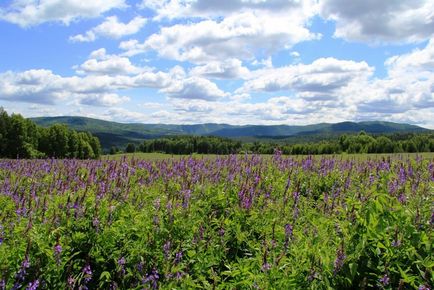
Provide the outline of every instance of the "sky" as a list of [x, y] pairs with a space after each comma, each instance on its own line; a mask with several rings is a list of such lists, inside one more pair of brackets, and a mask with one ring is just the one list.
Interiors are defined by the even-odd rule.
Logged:
[[26, 117], [47, 116], [83, 116], [121, 122], [184, 124], [208, 123], [301, 125], [328, 122], [379, 120], [414, 124], [434, 129], [434, 0], [148, 0], [1, 0], [0, 6], [0, 106], [10, 113], [19, 113]]

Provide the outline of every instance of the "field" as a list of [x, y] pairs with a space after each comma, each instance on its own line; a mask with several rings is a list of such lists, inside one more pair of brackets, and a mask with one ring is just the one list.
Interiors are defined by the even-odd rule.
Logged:
[[96, 161], [60, 160], [0, 160], [0, 289], [373, 289], [433, 289], [434, 168], [434, 155], [354, 155], [303, 157], [281, 156], [278, 151], [274, 156], [247, 155], [225, 156], [181, 156], [169, 158], [165, 155], [106, 156]]

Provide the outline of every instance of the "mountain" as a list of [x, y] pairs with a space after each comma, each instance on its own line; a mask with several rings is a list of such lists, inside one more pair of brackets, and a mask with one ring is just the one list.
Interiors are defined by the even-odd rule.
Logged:
[[44, 117], [32, 118], [33, 121], [42, 126], [48, 126], [59, 123], [68, 125], [71, 128], [80, 131], [88, 131], [99, 138], [104, 149], [108, 149], [112, 146], [124, 146], [130, 142], [139, 142], [145, 139], [151, 139], [165, 136], [182, 135], [211, 135], [232, 138], [267, 139], [282, 139], [286, 137], [292, 137], [292, 138], [309, 136], [336, 135], [346, 133], [357, 133], [363, 131], [374, 134], [404, 132], [417, 132], [430, 131], [427, 129], [413, 125], [379, 121], [359, 122], [324, 123], [302, 126], [278, 125], [243, 125], [243, 126], [223, 124], [216, 124], [210, 123], [206, 124], [184, 125], [156, 124], [145, 124], [133, 123], [127, 124], [82, 117], [64, 116], [66, 117]]

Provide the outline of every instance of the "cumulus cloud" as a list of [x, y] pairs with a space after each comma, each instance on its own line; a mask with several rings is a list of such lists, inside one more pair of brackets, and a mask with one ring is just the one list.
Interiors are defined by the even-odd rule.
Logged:
[[241, 61], [237, 59], [229, 59], [222, 61], [212, 61], [205, 64], [201, 66], [197, 66], [193, 68], [190, 72], [191, 75], [195, 75], [200, 76], [212, 78], [223, 79], [242, 79], [247, 77], [250, 73], [249, 69], [243, 66]]
[[393, 56], [387, 59], [385, 64], [388, 69], [390, 75], [395, 75], [403, 74], [409, 72], [417, 73], [421, 73], [425, 72], [431, 74], [434, 69], [434, 38], [431, 38], [426, 46], [422, 49], [416, 49], [410, 53], [399, 55]]
[[77, 73], [82, 74], [89, 74], [112, 75], [126, 75], [137, 74], [144, 71], [149, 71], [151, 68], [141, 68], [136, 66], [132, 64], [129, 58], [116, 55], [108, 55], [105, 49], [101, 48], [92, 52], [87, 60], [82, 64], [78, 66], [73, 67]]
[[245, 59], [254, 59], [256, 55], [264, 52], [268, 55], [273, 52], [289, 47], [301, 41], [314, 39], [319, 36], [312, 33], [304, 26], [306, 20], [296, 15], [291, 16], [291, 11], [284, 17], [280, 17], [270, 14], [257, 13], [253, 11], [231, 15], [220, 21], [211, 19], [187, 24], [178, 24], [167, 27], [162, 27], [160, 32], [151, 35], [142, 43], [136, 40], [129, 40], [120, 44], [120, 48], [124, 50], [126, 55], [133, 55], [150, 51], [155, 51], [161, 57], [182, 61], [188, 61], [194, 63], [204, 63], [210, 61], [219, 61], [232, 58]]
[[8, 72], [0, 74], [0, 99], [10, 101], [26, 102], [28, 103], [54, 105], [62, 102], [68, 104], [77, 104], [77, 103], [95, 106], [112, 106], [127, 102], [130, 98], [123, 96], [119, 96], [112, 91], [126, 86], [127, 82], [122, 83], [122, 80], [117, 80], [104, 76], [91, 76], [82, 78], [78, 77], [63, 77], [55, 74], [49, 70], [29, 70], [21, 73]]
[[92, 18], [100, 16], [106, 12], [116, 8], [123, 8], [127, 7], [125, 0], [95, 0], [91, 1], [73, 0], [14, 0], [5, 8], [0, 8], [0, 20], [8, 21], [8, 22], [16, 24], [22, 27], [27, 27], [36, 25], [47, 22], [60, 22], [68, 26], [73, 21], [84, 18]]
[[324, 18], [332, 20], [336, 22], [336, 27], [335, 36], [354, 41], [361, 41], [382, 43], [387, 42], [414, 42], [423, 40], [433, 35], [434, 31], [434, 2], [430, 0], [411, 0], [389, 1], [363, 0], [352, 0], [350, 5], [347, 0], [322, 0], [320, 3], [320, 15]]
[[280, 13], [283, 11], [287, 14], [309, 17], [317, 11], [316, 1], [308, 0], [303, 1], [293, 0], [218, 0], [220, 1], [212, 0], [143, 0], [139, 7], [153, 10], [157, 13], [155, 17], [158, 21], [164, 18], [170, 19], [177, 18], [194, 17], [209, 18], [234, 14], [247, 11], [259, 11], [265, 13]]
[[228, 95], [228, 94], [219, 89], [216, 84], [206, 79], [198, 77], [191, 77], [189, 78], [175, 81], [168, 87], [161, 90], [163, 92], [167, 94], [170, 98], [185, 99], [199, 99], [213, 101], [224, 97]]
[[104, 22], [88, 31], [83, 34], [80, 34], [70, 37], [70, 40], [74, 42], [90, 42], [94, 41], [99, 37], [105, 37], [114, 39], [118, 39], [126, 36], [136, 34], [145, 25], [147, 21], [145, 18], [138, 16], [131, 20], [130, 22], [126, 23], [119, 22], [117, 16], [111, 16], [106, 18]]
[[305, 97], [328, 98], [351, 83], [365, 81], [372, 75], [374, 69], [365, 62], [359, 62], [344, 60], [340, 60], [333, 58], [320, 58], [309, 64], [299, 64], [276, 68], [260, 70], [253, 73], [254, 77], [243, 84], [242, 88], [237, 91], [242, 92], [259, 91], [265, 92], [288, 91], [295, 91]]

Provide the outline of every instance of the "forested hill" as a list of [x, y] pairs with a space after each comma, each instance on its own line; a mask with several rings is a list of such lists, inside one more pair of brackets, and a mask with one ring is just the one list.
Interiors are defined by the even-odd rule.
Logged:
[[42, 117], [31, 119], [38, 124], [45, 127], [55, 124], [66, 124], [70, 128], [79, 131], [87, 131], [98, 137], [101, 143], [103, 148], [108, 149], [113, 146], [117, 146], [122, 147], [131, 142], [141, 142], [145, 139], [150, 139], [167, 136], [184, 135], [198, 135], [205, 136], [209, 135], [234, 138], [245, 137], [272, 138], [278, 138], [292, 136], [297, 136], [301, 137], [329, 134], [357, 133], [363, 131], [372, 134], [384, 134], [400, 132], [421, 132], [429, 130], [414, 125], [375, 121], [369, 122], [345, 122], [333, 124], [325, 123], [302, 126], [276, 125], [250, 125], [240, 126], [224, 124], [169, 125], [170, 124], [126, 124], [82, 117]]
[[0, 107], [0, 158], [44, 158], [48, 157], [61, 158], [77, 158], [81, 159], [98, 158], [102, 152], [100, 143], [98, 139], [88, 132], [78, 132], [69, 128], [64, 124], [54, 124], [48, 127], [37, 126], [32, 120], [26, 119], [20, 115], [16, 114], [10, 115]]

